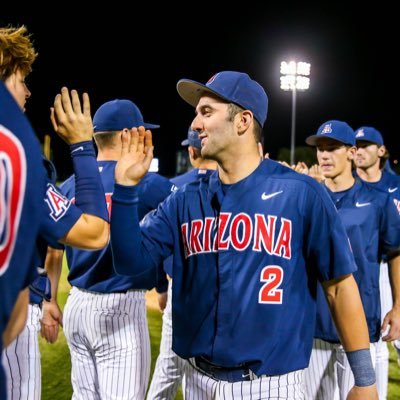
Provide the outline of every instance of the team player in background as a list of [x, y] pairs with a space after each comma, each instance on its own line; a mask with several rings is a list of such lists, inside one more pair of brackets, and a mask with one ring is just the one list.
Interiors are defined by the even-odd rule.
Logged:
[[[84, 93], [82, 107], [77, 91], [70, 92], [64, 87], [56, 97], [50, 114], [54, 129], [70, 146], [74, 169], [78, 171], [77, 182], [78, 190], [76, 206], [71, 204], [58, 190], [55, 185], [51, 164], [44, 157], [42, 161], [46, 168], [46, 186], [42, 191], [39, 184], [36, 190], [42, 196], [39, 235], [34, 237], [36, 242], [35, 256], [29, 262], [32, 270], [43, 266], [48, 242], [55, 246], [60, 242], [92, 249], [104, 247], [108, 239], [108, 218], [103, 190], [95, 161], [95, 153], [91, 141], [92, 129], [89, 99]], [[41, 375], [38, 337], [41, 297], [47, 294], [41, 287], [41, 281], [47, 282], [45, 277], [37, 277], [30, 285], [30, 303], [28, 307], [28, 319], [25, 328], [4, 351], [2, 360], [7, 376], [8, 399], [41, 399]], [[15, 28], [0, 28], [0, 76], [23, 111], [26, 101], [31, 94], [25, 83], [25, 77], [29, 73], [36, 54], [25, 27]]]
[[116, 167], [116, 183], [113, 196], [113, 213], [111, 223], [111, 243], [115, 268], [119, 273], [133, 276], [155, 270], [162, 260], [173, 254], [172, 278], [173, 282], [173, 351], [181, 357], [187, 359], [185, 399], [241, 399], [245, 398], [286, 399], [304, 399], [303, 372], [309, 362], [316, 315], [315, 298], [317, 279], [321, 279], [338, 330], [355, 376], [355, 384], [347, 399], [377, 399], [374, 373], [369, 347], [368, 331], [358, 289], [352, 274], [356, 268], [345, 231], [332, 202], [323, 187], [309, 177], [297, 173], [269, 159], [261, 160], [259, 144], [267, 114], [267, 96], [263, 88], [245, 73], [225, 71], [214, 75], [205, 85], [185, 78], [176, 84], [179, 95], [196, 109], [196, 115], [190, 126], [199, 133], [202, 145], [201, 156], [218, 162], [218, 171], [207, 179], [191, 183], [177, 190], [140, 224], [137, 215], [137, 192], [139, 183], [149, 167], [153, 151], [151, 134], [142, 127], [131, 131], [131, 136], [123, 135], [123, 156]]
[[[356, 168], [356, 174], [364, 181], [376, 189], [399, 196], [400, 190], [400, 177], [388, 171], [389, 153], [382, 136], [380, 132], [373, 127], [367, 126], [363, 126], [356, 130], [356, 138], [357, 152], [354, 161]], [[376, 365], [377, 387], [380, 398], [385, 399], [387, 395], [387, 391], [389, 368], [389, 352], [386, 344], [381, 338], [377, 344], [376, 353]], [[380, 281], [382, 320], [385, 316], [392, 308], [393, 302], [387, 261], [383, 260], [380, 267]], [[396, 340], [392, 342], [395, 348], [400, 348], [400, 342]], [[390, 274], [395, 275], [395, 271], [392, 270]]]
[[[181, 384], [184, 377], [184, 370], [186, 361], [177, 355], [172, 349], [172, 280], [169, 280], [168, 292], [158, 293], [158, 299], [160, 308], [164, 310], [163, 316], [162, 333], [159, 353], [147, 396], [147, 400], [173, 400]], [[194, 182], [208, 177], [216, 170], [217, 166], [216, 161], [204, 159], [201, 155], [201, 142], [198, 132], [194, 131], [189, 127], [187, 138], [181, 144], [187, 148], [190, 163], [193, 168], [189, 171], [170, 180], [179, 188], [188, 183]], [[170, 276], [172, 276], [172, 255], [164, 263], [164, 270]]]
[[[63, 323], [65, 336], [70, 350], [72, 367], [71, 373], [74, 399], [144, 399], [148, 384], [151, 360], [150, 345], [145, 302], [145, 290], [154, 288], [157, 276], [147, 273], [133, 278], [119, 276], [114, 272], [110, 246], [99, 251], [91, 252], [75, 249], [67, 246], [66, 254], [69, 271], [68, 279], [72, 288], [64, 309]], [[138, 107], [130, 100], [114, 100], [105, 103], [97, 110], [93, 118], [94, 130], [94, 137], [98, 150], [97, 160], [110, 214], [112, 210], [111, 198], [114, 186], [114, 171], [116, 163], [121, 154], [121, 136], [131, 127], [143, 125], [147, 128], [154, 129], [160, 126], [146, 123]], [[49, 341], [55, 342], [58, 332], [58, 323], [61, 318], [61, 312], [55, 300], [62, 265], [63, 251], [52, 250], [47, 259], [46, 265], [54, 290], [52, 302], [44, 304], [44, 316], [42, 322], [42, 332]], [[174, 187], [169, 180], [155, 173], [147, 173], [139, 186], [139, 214], [141, 218], [158, 206], [160, 202], [170, 194]], [[61, 190], [70, 200], [74, 199], [76, 189], [73, 176], [62, 184]]]
[[[391, 326], [383, 340], [392, 340], [400, 337], [400, 314], [398, 302], [400, 298], [400, 212], [398, 208], [399, 200], [385, 192], [375, 190], [352, 174], [352, 164], [357, 152], [355, 136], [354, 132], [346, 122], [331, 120], [321, 125], [316, 134], [308, 137], [305, 143], [316, 147], [319, 166], [324, 179], [323, 184], [335, 205], [346, 229], [357, 265], [357, 270], [354, 274], [360, 293], [367, 319], [372, 355], [375, 362], [375, 353], [381, 330], [381, 315], [379, 285], [379, 264], [383, 254], [387, 255], [391, 267], [396, 272], [391, 283], [397, 302], [387, 314], [382, 327], [385, 331], [389, 324]], [[336, 399], [345, 400], [354, 382], [353, 374], [330, 315], [322, 286], [318, 284], [317, 299], [317, 320], [314, 343], [309, 367], [305, 374], [307, 398], [311, 400]]]
[[[29, 296], [28, 286], [36, 276], [37, 272], [31, 265], [34, 252], [36, 237], [40, 223], [40, 212], [43, 200], [41, 193], [45, 188], [45, 172], [42, 164], [39, 145], [32, 129], [14, 99], [0, 79], [0, 152], [1, 156], [0, 167], [1, 196], [0, 219], [0, 248], [0, 352], [13, 341], [23, 329], [26, 321]], [[3, 367], [0, 363], [0, 399], [7, 399], [7, 385]]]

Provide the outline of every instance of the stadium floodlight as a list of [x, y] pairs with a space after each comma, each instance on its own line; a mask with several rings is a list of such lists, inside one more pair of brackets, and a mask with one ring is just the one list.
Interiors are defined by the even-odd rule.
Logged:
[[280, 80], [280, 88], [286, 91], [292, 90], [292, 109], [291, 132], [290, 164], [294, 165], [295, 140], [296, 118], [296, 91], [304, 91], [310, 88], [310, 76], [311, 63], [290, 61], [291, 62], [281, 61], [280, 71], [281, 75]]

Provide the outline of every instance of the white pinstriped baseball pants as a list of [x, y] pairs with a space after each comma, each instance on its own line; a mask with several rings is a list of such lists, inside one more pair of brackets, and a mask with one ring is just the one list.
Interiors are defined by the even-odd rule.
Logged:
[[[354, 377], [349, 364], [346, 353], [341, 344], [334, 344], [318, 339], [314, 339], [313, 344], [313, 348], [310, 360], [309, 366], [304, 373], [305, 389], [306, 387], [307, 400], [345, 400], [349, 391], [354, 385]], [[371, 356], [374, 367], [375, 365], [376, 342], [370, 345]]]
[[178, 356], [172, 349], [172, 280], [169, 280], [167, 304], [163, 314], [162, 333], [160, 347], [160, 352], [158, 356], [151, 383], [147, 396], [147, 400], [173, 400], [182, 381], [184, 376], [184, 372], [185, 364], [187, 361]]
[[187, 362], [185, 366], [186, 381], [185, 392], [185, 399], [188, 400], [282, 400], [306, 400], [303, 383], [303, 370], [295, 371], [284, 375], [274, 376], [261, 376], [254, 380], [231, 383], [226, 381], [221, 381], [215, 380], [199, 371]]
[[64, 332], [70, 349], [72, 366], [71, 377], [73, 389], [73, 400], [143, 400], [148, 384], [151, 362], [149, 333], [148, 329], [144, 291], [129, 291], [125, 293], [116, 293], [104, 294], [89, 292], [73, 287], [68, 298], [64, 311]]
[[[389, 355], [388, 344], [380, 339], [376, 344], [376, 381], [379, 398], [381, 400], [386, 400], [387, 396], [389, 369]], [[380, 294], [382, 322], [387, 313], [393, 308], [392, 296], [392, 292], [389, 277], [388, 264], [382, 262], [380, 265], [380, 279], [379, 277]]]
[[8, 400], [41, 400], [41, 361], [39, 346], [38, 336], [40, 328], [41, 308], [37, 305], [29, 304], [28, 308], [27, 323], [24, 329], [10, 345], [3, 351], [2, 360], [7, 382], [7, 395]]

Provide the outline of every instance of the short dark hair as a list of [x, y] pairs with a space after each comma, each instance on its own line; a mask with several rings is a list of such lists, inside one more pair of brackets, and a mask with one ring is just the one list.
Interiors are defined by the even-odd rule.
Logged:
[[101, 132], [96, 132], [94, 135], [94, 139], [97, 146], [99, 150], [103, 150], [102, 149], [111, 147], [115, 145], [116, 138], [120, 131], [105, 131]]

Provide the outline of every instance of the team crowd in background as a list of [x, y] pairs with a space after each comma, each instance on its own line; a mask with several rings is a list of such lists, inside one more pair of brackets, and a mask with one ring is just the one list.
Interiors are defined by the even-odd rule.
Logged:
[[[0, 368], [0, 399], [40, 400], [42, 390], [39, 333], [50, 343], [56, 342], [62, 325], [71, 356], [71, 382], [74, 399], [174, 399], [180, 386], [185, 399], [282, 399], [363, 400], [387, 398], [389, 354], [388, 342], [397, 350], [400, 359], [400, 178], [389, 166], [389, 151], [380, 132], [370, 125], [352, 129], [348, 123], [333, 119], [324, 122], [305, 142], [315, 150], [317, 164], [311, 166], [299, 160], [296, 165], [270, 159], [263, 147], [263, 127], [267, 118], [268, 97], [263, 87], [244, 72], [221, 71], [204, 84], [190, 79], [181, 79], [177, 84], [178, 95], [195, 109], [195, 115], [181, 139], [191, 165], [188, 171], [171, 179], [149, 170], [153, 155], [152, 132], [160, 126], [146, 122], [138, 106], [129, 99], [110, 99], [92, 114], [89, 95], [63, 87], [51, 106], [51, 122], [55, 132], [69, 145], [74, 174], [57, 187], [55, 166], [42, 155], [39, 143], [23, 111], [31, 94], [25, 82], [37, 55], [25, 26], [0, 28], [0, 316], [2, 364]], [[151, 356], [145, 293], [156, 287], [163, 321], [160, 351], [150, 383]], [[68, 266], [68, 280], [72, 287], [63, 311], [57, 302], [64, 252]]]

